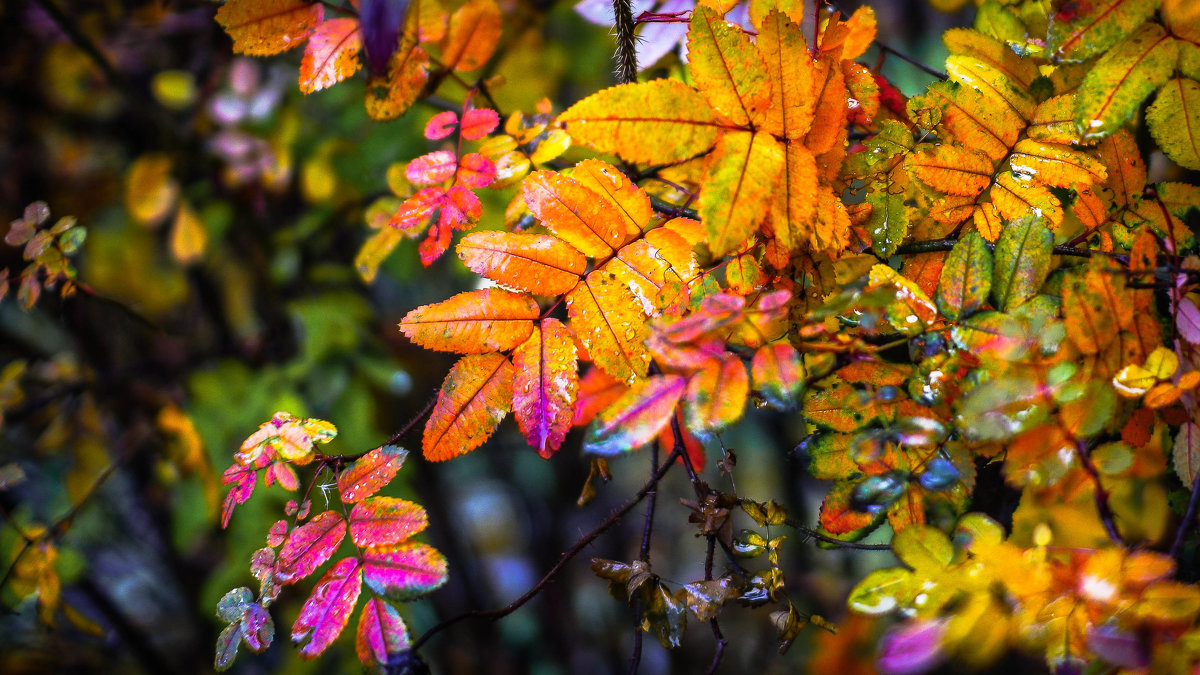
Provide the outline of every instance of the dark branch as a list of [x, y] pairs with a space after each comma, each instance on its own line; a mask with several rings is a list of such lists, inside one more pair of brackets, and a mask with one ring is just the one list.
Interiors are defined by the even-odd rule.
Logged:
[[807, 537], [832, 545], [838, 548], [861, 550], [891, 550], [891, 544], [866, 544], [844, 541], [825, 535], [815, 530], [802, 525], [795, 520], [787, 519], [784, 524], [797, 530]]
[[1185, 515], [1177, 530], [1169, 555], [1178, 561], [1184, 543], [1191, 528], [1196, 519], [1197, 511], [1200, 506], [1200, 472], [1193, 481], [1192, 489]]
[[613, 0], [612, 4], [614, 12], [616, 39], [617, 44], [615, 53], [616, 67], [616, 74], [618, 83], [629, 83], [636, 82], [637, 76], [636, 36], [634, 34], [635, 24], [632, 12], [632, 5], [631, 0]]

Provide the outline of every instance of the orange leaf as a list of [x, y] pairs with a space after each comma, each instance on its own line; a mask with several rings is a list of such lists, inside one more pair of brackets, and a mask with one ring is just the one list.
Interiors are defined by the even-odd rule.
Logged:
[[747, 35], [742, 29], [723, 20], [717, 13], [701, 5], [693, 11], [688, 34], [688, 57], [691, 74], [699, 90], [720, 117], [734, 125], [742, 127], [761, 124], [771, 101], [771, 83], [767, 76], [765, 64]]
[[737, 249], [751, 236], [766, 213], [765, 207], [777, 184], [784, 165], [783, 147], [768, 133], [731, 132], [720, 138], [707, 166], [698, 209], [709, 236], [709, 247], [713, 255], [719, 257]]
[[841, 251], [849, 241], [850, 221], [845, 205], [838, 196], [829, 187], [820, 187], [817, 196], [816, 221], [810, 239], [810, 245], [813, 250], [822, 251]]
[[1006, 219], [1013, 220], [1032, 213], [1040, 213], [1049, 221], [1052, 229], [1062, 223], [1064, 215], [1059, 199], [1052, 194], [1046, 186], [1018, 179], [1011, 171], [1004, 171], [998, 175], [990, 192], [990, 197], [1000, 214]]
[[842, 59], [851, 60], [862, 56], [874, 41], [877, 33], [877, 22], [875, 11], [870, 7], [864, 6], [857, 9], [844, 24], [848, 30], [843, 46]]
[[320, 3], [301, 0], [229, 0], [216, 11], [216, 19], [233, 40], [233, 52], [255, 56], [270, 56], [298, 46], [313, 33], [323, 16], [323, 8]]
[[702, 369], [689, 379], [684, 407], [688, 430], [699, 435], [711, 434], [724, 428], [738, 420], [743, 414], [749, 389], [749, 381], [745, 366], [738, 357], [726, 357], [719, 360], [709, 360]]
[[367, 85], [365, 99], [365, 107], [369, 116], [376, 121], [384, 121], [394, 119], [403, 114], [421, 94], [428, 79], [427, 67], [429, 59], [425, 51], [410, 37], [406, 35], [401, 38], [399, 47], [389, 61], [388, 72], [385, 77], [369, 78]]
[[424, 457], [431, 461], [441, 461], [459, 456], [473, 450], [484, 442], [511, 408], [513, 396], [513, 366], [502, 353], [463, 356], [447, 375], [424, 431], [423, 446]]
[[1097, 148], [1100, 159], [1107, 168], [1107, 176], [1106, 186], [1115, 193], [1115, 206], [1126, 206], [1143, 193], [1146, 183], [1146, 167], [1133, 135], [1128, 129], [1120, 129], [1115, 133], [1102, 139]]
[[1086, 185], [1102, 184], [1107, 177], [1107, 171], [1103, 164], [1091, 156], [1061, 145], [1044, 143], [1029, 139], [1024, 139], [1016, 144], [1009, 158], [1010, 165], [1014, 173], [1030, 175], [1032, 179], [1049, 186], [1079, 188]]
[[578, 387], [578, 370], [573, 336], [561, 322], [551, 317], [542, 320], [526, 341], [514, 351], [513, 412], [519, 427], [532, 447], [544, 458], [549, 458], [558, 450], [571, 426]]
[[925, 106], [932, 106], [941, 109], [941, 120], [939, 126], [946, 136], [945, 141], [957, 141], [960, 145], [981, 151], [994, 161], [1006, 156], [1019, 137], [1025, 121], [1009, 107], [976, 89], [953, 82], [940, 82], [932, 84], [925, 95], [914, 98], [909, 106], [919, 109]]
[[815, 116], [803, 143], [815, 154], [820, 154], [833, 148], [839, 136], [844, 130], [847, 110], [846, 87], [840, 62], [830, 57], [825, 56], [815, 63], [813, 76], [815, 107]]
[[991, 162], [985, 155], [968, 147], [956, 145], [938, 145], [910, 155], [906, 161], [911, 172], [920, 180], [931, 187], [944, 193], [971, 197], [979, 195], [991, 183], [993, 170]]
[[771, 91], [772, 101], [763, 121], [764, 128], [771, 133], [789, 140], [802, 139], [812, 126], [815, 100], [813, 89], [814, 63], [799, 26], [789, 21], [783, 13], [773, 10], [765, 18], [756, 44], [766, 64], [766, 69], [773, 87]]
[[517, 346], [526, 340], [533, 328], [533, 322], [540, 317], [538, 305], [530, 296], [495, 288], [464, 292], [439, 303], [421, 306], [409, 312], [399, 324], [402, 332], [414, 342], [429, 349], [467, 354], [507, 350]]
[[357, 55], [361, 48], [361, 39], [358, 20], [353, 18], [336, 18], [324, 22], [316, 29], [308, 43], [301, 61], [299, 86], [301, 91], [306, 94], [326, 88], [349, 77], [358, 71], [362, 65]]
[[779, 187], [775, 192], [771, 208], [771, 223], [775, 238], [790, 251], [797, 250], [803, 245], [808, 243], [813, 231], [815, 210], [817, 203], [817, 169], [815, 160], [809, 150], [799, 142], [789, 142], [784, 149], [785, 159]]
[[844, 481], [835, 484], [824, 500], [820, 508], [819, 523], [826, 531], [834, 535], [848, 535], [865, 529], [879, 521], [881, 514], [873, 514], [854, 510], [851, 506], [851, 495], [853, 488], [851, 483]]
[[626, 218], [614, 203], [604, 199], [574, 179], [553, 171], [538, 171], [527, 177], [522, 185], [524, 199], [531, 212], [555, 234], [589, 257], [598, 258], [608, 257], [632, 238], [626, 227]]
[[485, 64], [492, 55], [497, 45], [501, 33], [502, 19], [499, 7], [494, 0], [470, 0], [454, 12], [442, 52], [442, 65], [460, 72], [467, 72], [475, 70]]
[[458, 255], [471, 270], [505, 286], [541, 295], [556, 295], [567, 292], [579, 282], [587, 266], [587, 259], [570, 245], [553, 236], [495, 231], [485, 231], [468, 234], [457, 246]]
[[621, 381], [614, 378], [598, 368], [592, 366], [579, 381], [577, 401], [573, 422], [573, 426], [582, 426], [588, 424], [595, 416], [608, 407], [628, 390], [627, 386]]
[[621, 248], [615, 257], [601, 268], [625, 284], [637, 299], [644, 313], [648, 315], [656, 315], [672, 300], [678, 295], [685, 292], [683, 285], [696, 274], [695, 258], [690, 246], [675, 232], [661, 228], [648, 232], [646, 237]]
[[655, 375], [637, 382], [610, 407], [598, 416], [588, 430], [583, 451], [607, 456], [624, 453], [642, 446], [649, 442], [667, 425], [686, 386], [686, 379], [678, 375]]
[[676, 80], [659, 79], [644, 83], [624, 84], [601, 91], [577, 103], [559, 116], [559, 120], [575, 141], [602, 153], [612, 153], [629, 162], [647, 164], [676, 162], [698, 155], [711, 148], [719, 132], [715, 113], [702, 96], [690, 87]]
[[588, 275], [585, 280], [566, 296], [567, 305], [572, 328], [596, 365], [618, 379], [627, 382], [646, 374], [649, 363], [649, 353], [644, 343], [650, 332], [639, 304], [629, 289], [609, 272], [598, 270]]
[[588, 159], [578, 164], [572, 173], [571, 177], [603, 199], [613, 204], [625, 221], [625, 238], [631, 239], [639, 235], [654, 216], [649, 198], [644, 191], [634, 184], [618, 169], [600, 160]]

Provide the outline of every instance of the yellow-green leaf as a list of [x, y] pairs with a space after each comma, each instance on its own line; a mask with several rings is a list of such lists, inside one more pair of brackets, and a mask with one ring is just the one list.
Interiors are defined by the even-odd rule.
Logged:
[[977, 231], [966, 235], [954, 246], [947, 256], [940, 276], [935, 299], [942, 314], [952, 320], [974, 313], [985, 303], [991, 290], [993, 274], [993, 258], [982, 236]]
[[1177, 46], [1160, 24], [1150, 22], [1142, 25], [1138, 30], [1102, 56], [1088, 73], [1078, 91], [1075, 115], [1075, 119], [1085, 138], [1098, 138], [1112, 133], [1130, 118], [1149, 94], [1167, 81], [1175, 67]]
[[1159, 91], [1155, 101], [1146, 112], [1146, 119], [1151, 133], [1164, 153], [1182, 167], [1200, 171], [1200, 83], [1187, 78], [1176, 78], [1167, 82]]
[[1035, 295], [1049, 273], [1052, 255], [1053, 237], [1041, 217], [1031, 215], [1014, 221], [1003, 230], [996, 246], [994, 260], [994, 275], [991, 292], [996, 307], [1004, 311], [1014, 309]]
[[761, 124], [771, 101], [771, 82], [768, 78], [766, 65], [746, 33], [742, 29], [727, 22], [711, 9], [699, 5], [693, 11], [688, 34], [688, 60], [692, 77], [703, 96], [722, 119], [741, 127]]
[[1090, 3], [1065, 2], [1051, 18], [1048, 40], [1048, 46], [1054, 56], [1064, 61], [1081, 61], [1103, 52], [1126, 37], [1136, 28], [1153, 15], [1161, 0], [1098, 0]]
[[784, 164], [783, 148], [774, 137], [766, 133], [733, 132], [725, 135], [719, 140], [706, 171], [698, 209], [709, 236], [709, 247], [714, 256], [722, 256], [736, 249], [750, 237], [767, 212], [767, 207], [777, 184]]

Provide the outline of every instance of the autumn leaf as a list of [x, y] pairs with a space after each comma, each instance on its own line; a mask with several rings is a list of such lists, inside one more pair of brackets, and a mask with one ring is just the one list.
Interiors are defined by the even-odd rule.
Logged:
[[502, 353], [468, 355], [459, 360], [447, 375], [425, 428], [422, 444], [425, 458], [431, 461], [443, 461], [469, 452], [484, 442], [511, 408], [513, 395], [512, 384], [514, 367]]
[[338, 475], [338, 487], [341, 498], [347, 504], [356, 503], [374, 494], [396, 476], [408, 453], [404, 449], [389, 445], [374, 449], [361, 457]]
[[764, 62], [745, 32], [720, 18], [715, 11], [699, 5], [693, 12], [688, 33], [688, 51], [691, 74], [699, 90], [720, 118], [737, 127], [756, 126], [762, 124], [765, 113], [771, 102], [771, 85]]
[[396, 656], [409, 648], [409, 638], [407, 628], [398, 610], [390, 603], [380, 598], [372, 597], [365, 603], [360, 616], [356, 639], [356, 651], [361, 663], [369, 667], [384, 667]]
[[604, 199], [574, 179], [552, 171], [538, 171], [526, 178], [522, 185], [524, 199], [533, 215], [545, 223], [553, 233], [589, 257], [606, 258], [641, 231], [637, 228], [629, 229], [623, 212], [612, 202]]
[[301, 91], [306, 94], [326, 88], [355, 74], [362, 67], [358, 56], [361, 46], [358, 19], [344, 17], [325, 21], [314, 31], [306, 47], [300, 66], [299, 86]]
[[992, 287], [993, 269], [992, 253], [988, 250], [982, 237], [977, 233], [969, 233], [957, 242], [946, 258], [939, 281], [935, 300], [941, 313], [952, 320], [975, 313], [986, 302]]
[[1193, 489], [1200, 474], [1200, 428], [1193, 422], [1189, 421], [1182, 425], [1176, 435], [1173, 447], [1173, 465], [1177, 475], [1182, 483], [1190, 489]]
[[689, 379], [684, 405], [684, 415], [689, 430], [703, 437], [725, 428], [739, 419], [743, 414], [749, 389], [749, 381], [745, 366], [737, 357], [727, 357], [719, 360], [713, 359]]
[[424, 530], [428, 523], [427, 514], [421, 506], [405, 500], [387, 497], [370, 497], [355, 505], [349, 516], [349, 526], [352, 539], [357, 546], [364, 547], [382, 546], [399, 543]]
[[1053, 238], [1040, 217], [1028, 216], [1012, 223], [1003, 230], [996, 246], [994, 260], [994, 276], [991, 289], [991, 294], [997, 308], [1006, 311], [1013, 309], [1035, 295], [1048, 274], [1050, 269]]
[[600, 269], [588, 275], [586, 279], [566, 296], [567, 306], [572, 329], [596, 365], [614, 377], [627, 382], [646, 373], [649, 365], [649, 355], [645, 345], [648, 329], [638, 301], [626, 285], [622, 284], [612, 273]]
[[541, 295], [557, 295], [569, 291], [578, 284], [588, 264], [584, 255], [561, 239], [546, 235], [487, 231], [472, 233], [463, 238], [457, 247], [458, 255], [471, 270], [504, 286]]
[[[767, 110], [762, 124], [767, 131], [788, 140], [803, 139], [811, 127], [813, 120], [815, 99], [813, 90], [814, 64], [800, 28], [779, 11], [771, 10], [763, 20], [756, 45], [762, 56], [771, 85], [771, 105]], [[800, 144], [788, 144], [788, 152], [793, 147]]]
[[637, 381], [618, 399], [594, 420], [588, 430], [584, 442], [584, 451], [604, 456], [618, 455], [639, 448], [652, 440], [669, 421], [674, 413], [676, 405], [686, 390], [688, 380], [678, 375], [655, 375]]
[[1080, 61], [1104, 52], [1133, 32], [1136, 28], [1153, 15], [1158, 3], [1141, 0], [1099, 0], [1091, 4], [1062, 3], [1058, 11], [1052, 15], [1047, 45], [1058, 59], [1070, 61]]
[[1147, 111], [1146, 120], [1149, 128], [1159, 146], [1174, 162], [1187, 169], [1200, 170], [1200, 83], [1188, 78], [1176, 78], [1167, 82], [1159, 91], [1154, 103]]
[[557, 452], [572, 424], [578, 387], [578, 369], [575, 344], [571, 332], [557, 319], [547, 318], [541, 321], [525, 342], [513, 352], [513, 412], [519, 427], [529, 443], [542, 457], [547, 459]]
[[333, 555], [346, 533], [346, 524], [341, 515], [334, 511], [326, 511], [314, 517], [308, 522], [292, 531], [280, 549], [276, 570], [276, 578], [283, 584], [294, 583], [310, 574]]
[[1106, 52], [1084, 78], [1077, 95], [1075, 119], [1085, 138], [1098, 138], [1112, 133], [1130, 118], [1148, 95], [1168, 80], [1176, 62], [1177, 46], [1160, 24], [1148, 22], [1127, 38]]
[[300, 648], [299, 653], [302, 658], [311, 659], [321, 654], [340, 634], [347, 624], [361, 591], [362, 577], [359, 560], [353, 557], [348, 557], [333, 565], [320, 580], [302, 607], [299, 615], [293, 625], [291, 638]]
[[363, 577], [367, 585], [373, 592], [390, 600], [408, 600], [425, 595], [445, 584], [448, 575], [445, 557], [433, 547], [416, 542], [407, 542], [396, 546], [373, 547], [364, 551], [362, 562]]
[[809, 243], [814, 237], [816, 209], [818, 201], [817, 168], [815, 159], [810, 151], [797, 141], [784, 145], [784, 163], [779, 178], [779, 186], [771, 203], [770, 221], [775, 238], [788, 250], [796, 250]]
[[421, 94], [428, 79], [429, 56], [410, 36], [406, 35], [401, 38], [399, 46], [389, 60], [386, 75], [368, 78], [365, 99], [365, 105], [368, 115], [376, 121], [384, 121], [394, 119], [405, 113]]
[[321, 22], [323, 15], [322, 3], [303, 0], [229, 0], [216, 11], [216, 19], [232, 38], [234, 52], [255, 56], [270, 56], [296, 47], [309, 37]]
[[399, 324], [401, 331], [414, 342], [428, 348], [466, 354], [476, 354], [512, 349], [526, 340], [540, 314], [537, 303], [527, 295], [493, 288], [464, 292], [439, 303], [419, 307], [409, 312]]
[[956, 145], [939, 145], [923, 149], [908, 157], [906, 163], [913, 175], [926, 184], [944, 193], [972, 197], [979, 195], [992, 182], [993, 166], [986, 156], [970, 148]]
[[469, 72], [479, 68], [488, 61], [495, 49], [501, 33], [502, 22], [501, 11], [495, 0], [469, 0], [461, 6], [452, 15], [442, 51], [442, 65], [463, 72]]
[[778, 182], [784, 163], [783, 149], [773, 136], [764, 133], [732, 132], [721, 137], [710, 159], [703, 182], [704, 186], [700, 196], [699, 211], [709, 236], [708, 245], [714, 256], [722, 256], [739, 248], [752, 233], [765, 215], [764, 207]]

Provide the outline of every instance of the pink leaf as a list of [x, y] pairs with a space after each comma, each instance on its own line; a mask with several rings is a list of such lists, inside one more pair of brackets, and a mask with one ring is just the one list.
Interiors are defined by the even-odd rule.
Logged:
[[473, 109], [466, 112], [463, 117], [461, 131], [462, 137], [467, 140], [478, 140], [490, 134], [499, 124], [499, 116], [497, 112], [491, 109]]
[[644, 380], [637, 381], [631, 388], [606, 410], [594, 419], [585, 437], [583, 451], [604, 456], [612, 456], [640, 447], [651, 441], [668, 422], [687, 386], [687, 379], [677, 374], [651, 376]]
[[329, 569], [316, 586], [304, 604], [292, 628], [292, 641], [298, 645], [307, 640], [300, 648], [301, 658], [312, 659], [322, 653], [338, 636], [347, 624], [361, 591], [362, 576], [358, 558], [350, 557], [341, 560]]
[[256, 470], [251, 467], [234, 464], [225, 471], [222, 477], [222, 484], [233, 484], [224, 501], [222, 513], [222, 529], [227, 527], [236, 506], [247, 501], [254, 491], [256, 480]]
[[399, 654], [409, 647], [409, 639], [405, 623], [397, 610], [387, 602], [379, 598], [370, 598], [364, 606], [360, 619], [356, 643], [357, 652], [361, 662], [367, 666], [378, 666], [387, 664], [389, 657]]
[[277, 576], [280, 583], [287, 584], [292, 583], [310, 574], [332, 556], [344, 537], [346, 530], [345, 523], [341, 515], [333, 511], [326, 511], [316, 516], [307, 523], [292, 532], [280, 550], [277, 568]]
[[443, 111], [433, 116], [427, 124], [424, 133], [425, 137], [431, 140], [439, 140], [447, 137], [454, 132], [454, 128], [458, 121], [457, 114], [452, 111]]
[[1179, 302], [1176, 320], [1176, 325], [1182, 338], [1192, 344], [1200, 344], [1200, 311], [1190, 298], [1185, 297]]
[[371, 497], [356, 505], [350, 515], [350, 528], [352, 539], [358, 546], [367, 547], [395, 544], [403, 541], [425, 529], [428, 521], [425, 510], [417, 504], [401, 499], [385, 497]]
[[415, 542], [409, 542], [395, 546], [369, 549], [364, 553], [363, 571], [367, 585], [377, 594], [396, 600], [407, 600], [427, 594], [444, 584], [447, 578], [447, 565], [444, 556], [437, 550], [427, 545]]
[[416, 237], [422, 232], [444, 197], [445, 191], [439, 187], [428, 187], [422, 189], [405, 201], [391, 218], [388, 225], [401, 230], [409, 237]]
[[891, 675], [915, 675], [933, 669], [946, 658], [942, 649], [941, 640], [945, 630], [945, 622], [935, 621], [911, 621], [898, 626], [885, 635], [881, 641], [879, 649], [878, 665], [881, 672]]
[[274, 638], [275, 628], [273, 620], [269, 612], [256, 602], [248, 606], [241, 619], [243, 625], [242, 636], [249, 649], [256, 653], [261, 653], [269, 647]]
[[456, 229], [462, 229], [462, 225], [477, 220], [482, 214], [481, 204], [477, 196], [470, 190], [457, 185], [447, 190], [441, 204], [441, 212], [438, 223], [443, 227], [452, 227]]
[[361, 39], [359, 31], [359, 22], [357, 18], [344, 17], [327, 20], [317, 27], [310, 38], [301, 62], [299, 87], [306, 94], [326, 88], [349, 77], [359, 70], [361, 66], [358, 54], [361, 49]]
[[477, 153], [469, 153], [460, 159], [457, 175], [457, 183], [469, 188], [481, 188], [490, 184], [495, 178], [497, 170], [492, 161]]
[[426, 154], [411, 161], [406, 168], [406, 176], [410, 182], [416, 185], [432, 185], [444, 182], [454, 176], [455, 171], [458, 167], [458, 159], [454, 152], [446, 150], [440, 150]]
[[526, 341], [513, 352], [514, 378], [513, 412], [519, 427], [532, 447], [544, 458], [549, 458], [558, 450], [571, 426], [578, 387], [578, 374], [577, 353], [572, 333], [559, 320], [548, 318], [542, 320]]
[[338, 476], [338, 486], [343, 502], [352, 504], [374, 494], [393, 479], [403, 464], [408, 452], [396, 446], [387, 445], [368, 452]]

